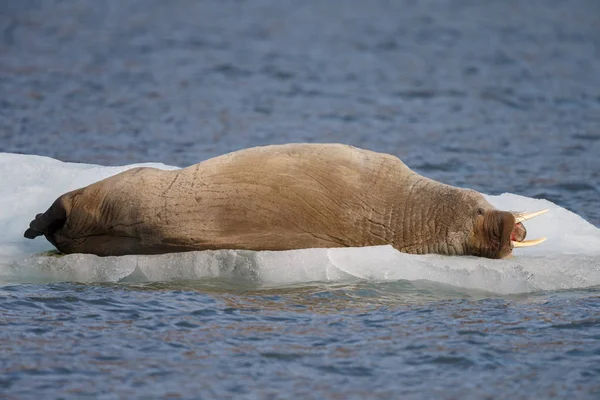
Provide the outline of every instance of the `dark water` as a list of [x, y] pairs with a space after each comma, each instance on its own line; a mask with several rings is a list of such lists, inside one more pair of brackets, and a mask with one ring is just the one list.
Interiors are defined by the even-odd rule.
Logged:
[[599, 289], [500, 298], [479, 293], [465, 293], [423, 282], [363, 283], [339, 285], [316, 284], [274, 289], [259, 289], [220, 281], [160, 283], [124, 286], [120, 285], [89, 286], [68, 284], [7, 286], [0, 290], [0, 309], [2, 313], [2, 388], [16, 397], [63, 395], [77, 397], [87, 396], [224, 398], [432, 398], [596, 398], [600, 390], [600, 312]]
[[[600, 225], [600, 2], [593, 0], [563, 1], [358, 1], [277, 0], [235, 1], [61, 1], [7, 0], [0, 3], [0, 151], [45, 155], [63, 160], [111, 165], [148, 161], [184, 166], [222, 153], [254, 145], [302, 141], [341, 142], [395, 154], [420, 173], [449, 184], [466, 186], [491, 194], [507, 192], [548, 199]], [[10, 398], [104, 397], [261, 398], [386, 398], [435, 396], [445, 398], [598, 398], [600, 394], [600, 288], [503, 297], [423, 282], [315, 284], [293, 287], [263, 288], [227, 281], [198, 281], [126, 285], [16, 284], [0, 288], [0, 395]]]

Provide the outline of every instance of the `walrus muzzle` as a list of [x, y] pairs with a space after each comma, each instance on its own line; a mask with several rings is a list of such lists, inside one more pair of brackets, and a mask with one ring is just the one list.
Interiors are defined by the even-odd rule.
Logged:
[[521, 213], [497, 210], [478, 192], [442, 184], [415, 173], [396, 157], [340, 144], [290, 144], [246, 149], [214, 158], [180, 170], [167, 171], [151, 168], [135, 168], [60, 196], [45, 213], [37, 215], [23, 235], [30, 239], [43, 235], [60, 251], [66, 253], [90, 253], [102, 256], [133, 254], [147, 254], [214, 249], [281, 250], [309, 248], [391, 245], [402, 252], [417, 254], [434, 253], [450, 255], [471, 255], [492, 258], [508, 257], [514, 248], [531, 246], [543, 242], [545, 238], [526, 241], [524, 222], [545, 212]]

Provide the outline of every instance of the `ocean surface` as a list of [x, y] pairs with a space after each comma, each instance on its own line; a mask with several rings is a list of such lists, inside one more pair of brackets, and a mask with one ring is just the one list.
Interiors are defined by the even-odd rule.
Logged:
[[[94, 398], [377, 399], [600, 398], [600, 59], [600, 2], [593, 0], [476, 1], [472, 0], [355, 0], [87, 1], [7, 0], [0, 3], [0, 399]], [[402, 254], [389, 247], [278, 252], [217, 251], [151, 256], [98, 257], [79, 254], [57, 257], [44, 239], [26, 240], [21, 236], [31, 219], [61, 194], [142, 163], [161, 168], [183, 167], [243, 147], [288, 142], [340, 142], [396, 155], [417, 172], [445, 183], [481, 190], [498, 208], [529, 211], [548, 207], [551, 212], [526, 223], [530, 238], [548, 235], [548, 241], [505, 260]]]

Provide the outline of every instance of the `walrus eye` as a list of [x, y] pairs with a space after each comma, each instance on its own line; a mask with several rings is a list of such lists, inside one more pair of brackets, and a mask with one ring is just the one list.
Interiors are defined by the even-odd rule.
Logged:
[[481, 207], [477, 209], [477, 214], [480, 215], [484, 215], [484, 212], [483, 207], [482, 209]]

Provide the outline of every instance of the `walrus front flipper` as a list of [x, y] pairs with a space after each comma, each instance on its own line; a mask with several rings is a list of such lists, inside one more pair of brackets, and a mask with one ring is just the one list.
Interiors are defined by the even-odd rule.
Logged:
[[45, 213], [36, 215], [35, 219], [31, 222], [29, 228], [24, 233], [24, 238], [33, 239], [44, 234], [47, 238], [51, 238], [56, 231], [63, 227], [67, 219], [66, 211], [62, 203], [61, 199], [59, 197]]

